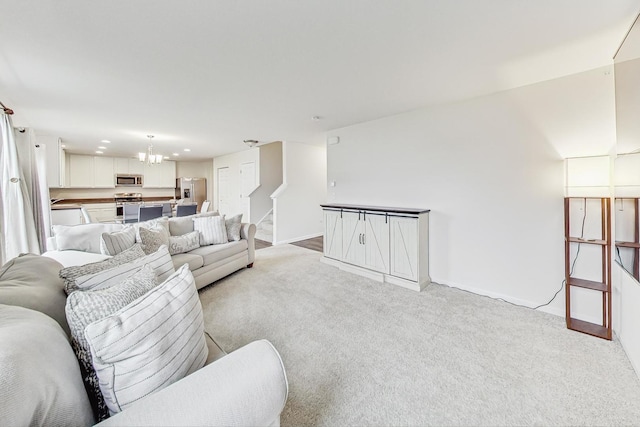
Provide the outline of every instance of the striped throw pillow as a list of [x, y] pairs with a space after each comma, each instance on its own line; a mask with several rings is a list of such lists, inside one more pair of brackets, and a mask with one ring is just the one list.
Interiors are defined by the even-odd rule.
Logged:
[[136, 242], [136, 231], [132, 226], [127, 226], [121, 231], [106, 233], [102, 233], [100, 243], [100, 249], [102, 254], [114, 256], [133, 246]]
[[87, 325], [111, 314], [124, 307], [147, 292], [158, 284], [157, 278], [151, 267], [147, 264], [133, 274], [122, 281], [107, 289], [72, 292], [67, 299], [65, 309], [66, 317], [71, 331], [72, 341], [72, 347], [80, 364], [83, 380], [88, 391], [88, 395], [98, 420], [102, 420], [108, 416], [107, 408], [99, 387], [98, 380], [93, 365], [88, 343], [85, 337], [84, 331]]
[[146, 263], [150, 266], [158, 278], [159, 283], [165, 280], [175, 271], [167, 246], [163, 245], [155, 252], [137, 259], [132, 262], [93, 274], [86, 275], [76, 278], [74, 283], [75, 289], [86, 290], [95, 290], [108, 288], [120, 282], [142, 268]]
[[202, 309], [193, 277], [186, 263], [167, 280], [116, 313], [88, 325], [85, 331], [103, 396], [112, 416], [144, 397], [162, 389], [204, 366], [208, 353], [205, 339]]
[[194, 225], [194, 229], [200, 233], [200, 246], [227, 243], [228, 239], [224, 216], [212, 216], [208, 217], [199, 217], [193, 219]]

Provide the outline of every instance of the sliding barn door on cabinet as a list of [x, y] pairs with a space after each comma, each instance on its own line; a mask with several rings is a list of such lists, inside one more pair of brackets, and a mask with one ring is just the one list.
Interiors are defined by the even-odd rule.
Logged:
[[358, 212], [350, 212], [344, 211], [342, 215], [343, 241], [343, 257], [342, 261], [357, 265], [364, 265], [365, 259], [365, 254], [363, 242], [363, 235], [364, 229], [363, 224], [360, 218], [362, 213]]
[[324, 250], [324, 256], [330, 258], [339, 260], [342, 259], [342, 243], [343, 239], [342, 232], [342, 228], [341, 211], [324, 210], [324, 221], [325, 229], [323, 246]]
[[368, 212], [364, 214], [364, 226], [363, 243], [365, 254], [364, 266], [372, 270], [384, 273], [389, 273], [389, 218], [385, 215], [372, 214]]
[[418, 281], [418, 234], [418, 222], [416, 218], [390, 217], [391, 239], [391, 267], [390, 274], [399, 277], [414, 281]]

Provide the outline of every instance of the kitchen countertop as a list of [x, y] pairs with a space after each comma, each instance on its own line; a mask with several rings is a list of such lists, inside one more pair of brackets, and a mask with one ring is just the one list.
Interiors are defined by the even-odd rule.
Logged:
[[64, 210], [81, 209], [81, 205], [79, 204], [60, 203], [51, 206], [51, 210]]
[[[104, 203], [115, 203], [114, 196], [109, 198], [77, 198], [73, 199], [69, 198], [68, 199], [64, 199], [56, 204], [52, 205], [52, 208], [56, 206], [69, 205], [75, 204]], [[149, 197], [142, 197], [142, 202], [153, 201], [171, 201], [175, 198], [167, 196], [151, 196]]]

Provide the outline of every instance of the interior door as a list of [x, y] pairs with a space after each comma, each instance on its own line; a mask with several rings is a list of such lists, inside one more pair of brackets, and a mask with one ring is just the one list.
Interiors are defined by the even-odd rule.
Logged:
[[230, 213], [231, 203], [230, 199], [231, 195], [229, 168], [226, 167], [222, 168], [217, 168], [217, 184], [218, 192], [217, 190], [218, 198], [217, 205], [219, 213], [222, 215]]

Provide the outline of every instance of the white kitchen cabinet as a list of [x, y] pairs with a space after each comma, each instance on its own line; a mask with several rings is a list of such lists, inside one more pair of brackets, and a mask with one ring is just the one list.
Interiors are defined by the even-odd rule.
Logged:
[[139, 159], [135, 158], [126, 158], [118, 157], [114, 159], [114, 164], [115, 174], [144, 175], [144, 163], [139, 161]]
[[325, 244], [323, 262], [334, 265], [344, 270], [382, 281], [420, 291], [430, 282], [428, 267], [428, 218], [429, 210], [420, 209], [390, 208], [350, 205], [331, 204], [324, 205], [325, 233], [324, 240]]
[[51, 225], [77, 225], [83, 223], [83, 219], [79, 205], [78, 207], [60, 208], [51, 208]]
[[176, 188], [176, 170], [175, 161], [168, 161], [166, 160], [159, 164], [154, 164], [150, 165], [144, 162], [143, 176], [144, 174], [143, 188]]
[[109, 157], [80, 155], [74, 154], [69, 154], [69, 176], [68, 183], [70, 188], [115, 188], [113, 158]]
[[47, 174], [47, 184], [49, 188], [60, 188], [65, 187], [65, 153], [63, 148], [61, 139], [57, 137], [45, 136], [37, 136], [37, 143], [45, 146]]

